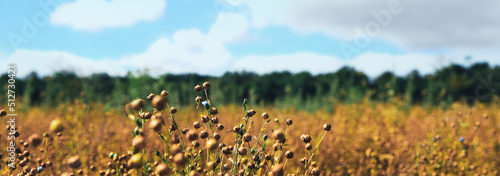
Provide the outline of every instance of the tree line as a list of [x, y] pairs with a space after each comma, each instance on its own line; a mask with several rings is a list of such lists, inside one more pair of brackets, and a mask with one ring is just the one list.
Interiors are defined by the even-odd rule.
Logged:
[[[331, 111], [333, 104], [342, 103], [350, 104], [364, 101], [392, 103], [395, 99], [406, 106], [417, 104], [430, 107], [445, 107], [456, 101], [460, 101], [472, 104], [478, 102], [491, 103], [500, 93], [500, 66], [493, 67], [486, 63], [477, 63], [469, 67], [454, 64], [442, 68], [431, 74], [421, 74], [416, 70], [405, 76], [398, 76], [390, 72], [386, 72], [375, 78], [371, 78], [351, 67], [344, 67], [335, 72], [323, 74], [313, 75], [307, 72], [293, 73], [285, 71], [259, 75], [252, 72], [227, 72], [219, 77], [191, 74], [165, 74], [154, 77], [150, 76], [146, 70], [135, 73], [130, 72], [125, 76], [111, 76], [105, 73], [94, 74], [89, 76], [81, 77], [70, 71], [61, 71], [49, 76], [40, 76], [34, 72], [23, 78], [16, 80], [16, 95], [17, 101], [22, 103], [24, 107], [37, 106], [52, 107], [77, 100], [85, 103], [98, 102], [105, 104], [107, 108], [121, 107], [136, 98], [146, 99], [149, 93], [160, 93], [163, 89], [170, 92], [168, 97], [170, 104], [181, 106], [194, 103], [194, 99], [197, 95], [193, 89], [196, 84], [201, 84], [206, 81], [211, 81], [210, 99], [218, 104], [240, 104], [246, 97], [251, 105], [274, 106], [280, 108], [291, 108], [314, 111], [320, 109]], [[6, 93], [8, 76], [6, 73], [0, 76], [0, 86]], [[7, 100], [7, 93], [0, 95], [1, 100]]]

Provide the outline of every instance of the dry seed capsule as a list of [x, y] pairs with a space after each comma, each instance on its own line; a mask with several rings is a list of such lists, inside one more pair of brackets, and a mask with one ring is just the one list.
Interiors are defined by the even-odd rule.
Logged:
[[161, 120], [157, 119], [153, 119], [149, 124], [149, 126], [150, 128], [155, 130], [156, 131], [160, 131], [162, 126], [162, 124]]
[[290, 126], [291, 124], [292, 126], [293, 121], [291, 119], [287, 119], [286, 121], [286, 125]]
[[144, 148], [146, 144], [145, 145], [145, 140], [143, 136], [139, 135], [137, 136], [133, 139], [132, 143], [135, 148], [140, 150], [143, 149], [144, 149]]
[[304, 143], [308, 143], [311, 142], [312, 139], [310, 135], [306, 134], [302, 134], [304, 135], [301, 135], [301, 139], [302, 139]]
[[168, 96], [169, 92], [169, 91], [162, 90], [164, 91], [161, 92], [161, 96], [166, 97]]
[[218, 130], [220, 131], [224, 129], [224, 125], [220, 124], [218, 124], [217, 127]]
[[198, 134], [195, 132], [197, 131], [191, 130], [186, 133], [186, 137], [191, 141], [193, 141], [197, 139], [198, 138]]
[[210, 87], [210, 81], [205, 81], [207, 82], [204, 82], [202, 86], [203, 86], [204, 89], [209, 89]]
[[216, 140], [215, 139], [211, 139], [207, 141], [206, 146], [207, 149], [212, 151], [217, 149], [218, 145]]
[[264, 119], [268, 119], [269, 117], [268, 113], [266, 112], [264, 112], [261, 117]]
[[184, 166], [187, 162], [187, 160], [184, 154], [185, 153], [178, 153], [174, 156], [173, 160], [174, 160], [173, 162], [178, 166]]
[[240, 132], [241, 128], [238, 126], [234, 126], [236, 127], [233, 127], [232, 131], [236, 133]]
[[276, 164], [278, 165], [274, 165], [271, 170], [272, 174], [270, 175], [275, 176], [283, 176], [284, 174], [284, 169], [282, 165], [280, 164]]
[[175, 107], [171, 107], [170, 109], [170, 113], [173, 114], [174, 114], [178, 111], [177, 110]]
[[199, 96], [198, 96], [195, 98], [195, 102], [198, 104], [200, 104], [203, 100], [203, 98]]
[[201, 118], [201, 121], [204, 123], [208, 123], [210, 120], [208, 116], [207, 115], [203, 115]]
[[138, 154], [133, 155], [129, 160], [127, 163], [128, 168], [138, 168], [142, 166], [143, 164], [143, 158], [142, 154], [138, 153]]
[[42, 139], [38, 134], [34, 134], [30, 136], [29, 139], [30, 142], [33, 147], [36, 147], [42, 143]]
[[185, 129], [182, 129], [181, 133], [185, 135], [189, 130], [188, 128], [183, 128]]
[[199, 84], [195, 86], [194, 89], [196, 92], [201, 92], [202, 90], [202, 88]]
[[207, 131], [203, 130], [200, 132], [200, 138], [204, 139], [208, 137], [208, 135]]
[[0, 117], [6, 116], [7, 114], [7, 112], [3, 109], [1, 110], [0, 111]]
[[242, 147], [238, 149], [238, 154], [243, 156], [247, 154], [247, 150], [244, 148]]
[[325, 123], [323, 126], [323, 129], [326, 131], [330, 131], [331, 129], [331, 125], [329, 123]]
[[152, 101], [155, 95], [156, 94], [150, 93], [147, 97], [148, 100]]
[[301, 158], [300, 161], [302, 164], [305, 164], [307, 160], [307, 158]]
[[251, 162], [247, 164], [247, 167], [250, 169], [256, 169], [255, 164]]
[[199, 129], [201, 126], [201, 124], [197, 121], [193, 123], [193, 127], [196, 129]]
[[316, 167], [311, 170], [311, 174], [315, 176], [319, 176], [321, 174], [319, 168]]
[[197, 141], [192, 141], [192, 146], [195, 148], [199, 147], [200, 143]]
[[312, 149], [312, 145], [309, 143], [308, 142], [305, 146], [306, 151], [307, 150], [311, 150]]
[[82, 163], [79, 156], [74, 156], [70, 158], [67, 161], [68, 166], [69, 166], [74, 169], [75, 169], [81, 166]]
[[130, 105], [132, 108], [133, 109], [137, 111], [141, 110], [145, 105], [145, 101], [141, 99], [136, 99], [130, 103]]
[[219, 140], [221, 136], [220, 135], [219, 133], [215, 132], [213, 135], [213, 137], [214, 139]]
[[281, 144], [277, 143], [274, 143], [273, 146], [274, 151], [277, 151], [281, 149], [282, 148]]
[[172, 145], [171, 150], [170, 148], [171, 154], [172, 155], [176, 155], [174, 154], [181, 153], [182, 152], [182, 148], [178, 145]]
[[49, 129], [51, 132], [58, 133], [63, 131], [64, 130], [64, 126], [62, 124], [61, 120], [57, 119], [54, 119], [51, 123]]
[[270, 161], [272, 158], [273, 157], [269, 154], [266, 154], [265, 156], [265, 160], [266, 160]]
[[245, 142], [250, 142], [252, 140], [252, 136], [250, 134], [247, 134], [243, 135], [243, 138]]
[[286, 158], [291, 159], [292, 159], [294, 154], [292, 153], [294, 152], [288, 151], [287, 150], [285, 154]]
[[247, 111], [247, 116], [250, 117], [251, 117], [256, 114], [256, 111], [253, 109], [251, 109]]
[[278, 129], [279, 130], [275, 130], [273, 133], [273, 136], [275, 140], [281, 140], [285, 138], [285, 135], [282, 130]]
[[150, 119], [152, 116], [152, 114], [148, 112], [144, 112], [139, 116], [143, 119]]
[[166, 98], [166, 97], [158, 95], [155, 95], [153, 98], [151, 103], [153, 107], [159, 111], [162, 111], [166, 106], [168, 102]]
[[26, 150], [21, 154], [26, 157], [30, 156], [30, 154], [28, 150]]
[[218, 113], [218, 112], [217, 108], [213, 107], [210, 109], [210, 114], [215, 115], [219, 114]]
[[213, 121], [211, 122], [215, 124], [219, 123], [219, 119], [216, 117], [212, 117], [211, 121]]

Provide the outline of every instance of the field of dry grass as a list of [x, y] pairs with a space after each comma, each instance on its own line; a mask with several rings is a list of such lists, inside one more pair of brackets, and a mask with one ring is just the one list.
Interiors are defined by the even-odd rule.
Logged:
[[[378, 104], [366, 103], [351, 105], [336, 105], [334, 114], [319, 111], [314, 113], [298, 112], [292, 109], [284, 110], [271, 107], [249, 107], [245, 113], [243, 105], [222, 106], [217, 108], [217, 113], [197, 106], [178, 108], [176, 114], [168, 109], [154, 113], [148, 100], [144, 109], [151, 110], [152, 119], [147, 117], [143, 126], [140, 112], [129, 108], [123, 111], [105, 111], [101, 104], [92, 104], [88, 105], [77, 102], [56, 107], [51, 110], [32, 108], [26, 112], [20, 112], [15, 124], [20, 135], [16, 138], [20, 154], [16, 154], [17, 169], [9, 171], [8, 164], [7, 139], [8, 129], [1, 132], [0, 143], [3, 162], [0, 167], [1, 175], [24, 173], [28, 175], [40, 172], [36, 175], [82, 174], [87, 175], [183, 175], [222, 175], [226, 174], [239, 175], [262, 175], [268, 173], [275, 175], [295, 174], [322, 175], [497, 175], [500, 167], [500, 136], [498, 132], [500, 115], [497, 110], [497, 105], [478, 105], [471, 107], [456, 103], [446, 110], [438, 109], [429, 110], [416, 106], [403, 111], [398, 104]], [[311, 136], [311, 150], [306, 150], [305, 135]], [[332, 125], [331, 130], [326, 132], [323, 126], [326, 122]], [[204, 123], [202, 116], [210, 113], [210, 119]], [[218, 133], [220, 137], [213, 145], [214, 133]], [[260, 116], [265, 111], [270, 116], [267, 120]], [[196, 120], [202, 126], [197, 129], [192, 126]], [[6, 126], [6, 117], [2, 117], [0, 124]], [[216, 124], [223, 124], [226, 128], [218, 130]], [[250, 118], [250, 109], [254, 109], [256, 113]], [[208, 137], [203, 137], [202, 131], [208, 132]], [[218, 123], [213, 122], [215, 116], [219, 119]], [[188, 138], [194, 139], [193, 134], [197, 137], [192, 143]], [[188, 129], [187, 134], [183, 134], [184, 127]], [[251, 135], [250, 139], [245, 138], [246, 133]], [[264, 129], [260, 127], [269, 120]], [[267, 140], [262, 139], [264, 134], [268, 136]], [[159, 128], [152, 122], [161, 124]], [[52, 120], [58, 119], [60, 125]], [[222, 142], [227, 146], [218, 146]], [[175, 127], [171, 114], [175, 119]], [[286, 152], [294, 152], [292, 156]], [[321, 144], [317, 145], [323, 136]]]

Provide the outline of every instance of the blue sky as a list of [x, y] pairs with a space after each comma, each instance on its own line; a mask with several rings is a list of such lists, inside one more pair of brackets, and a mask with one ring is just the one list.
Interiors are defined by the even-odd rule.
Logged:
[[[468, 64], [476, 62], [487, 62], [493, 65], [500, 65], [500, 11], [500, 2], [489, 0], [478, 2], [433, 1], [383, 0], [379, 1], [359, 0], [348, 1], [334, 0], [277, 0], [268, 2], [263, 0], [138, 0], [0, 0], [0, 57], [0, 64], [5, 65], [13, 63], [18, 65], [20, 77], [34, 71], [46, 76], [60, 70], [71, 70], [82, 76], [104, 71], [112, 75], [123, 75], [130, 71], [149, 69], [153, 74], [172, 73], [194, 73], [220, 75], [227, 71], [253, 71], [259, 73], [288, 70], [293, 72], [308, 71], [315, 74], [335, 71], [346, 64], [374, 77], [385, 71], [392, 71], [399, 75], [404, 75], [415, 69], [423, 73], [429, 73], [450, 63]], [[471, 56], [471, 60], [465, 60], [465, 56]]]

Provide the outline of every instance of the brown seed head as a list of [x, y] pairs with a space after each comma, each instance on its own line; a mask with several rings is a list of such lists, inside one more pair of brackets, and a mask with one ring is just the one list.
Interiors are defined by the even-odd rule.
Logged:
[[34, 134], [30, 136], [29, 139], [30, 142], [33, 147], [36, 147], [42, 143], [42, 139], [38, 134]]
[[150, 119], [152, 116], [152, 114], [148, 112], [144, 112], [140, 114], [141, 119]]
[[262, 115], [263, 120], [264, 119], [268, 119], [269, 117], [268, 113], [266, 112], [265, 111]]
[[218, 146], [217, 141], [218, 140], [213, 139], [209, 139], [206, 144], [206, 147], [207, 149], [212, 151], [217, 149]]
[[3, 109], [1, 110], [0, 111], [0, 117], [6, 116], [7, 114], [7, 112]]
[[219, 133], [215, 132], [213, 134], [213, 138], [217, 140], [219, 140], [221, 136], [220, 135]]
[[242, 147], [238, 149], [238, 154], [243, 156], [247, 154], [247, 150], [244, 148]]
[[193, 127], [196, 129], [200, 128], [201, 126], [201, 124], [197, 121], [193, 123]]
[[316, 167], [311, 170], [311, 174], [315, 176], [319, 176], [321, 174], [319, 168]]
[[198, 104], [200, 104], [203, 100], [204, 99], [200, 96], [198, 96], [195, 98], [195, 102]]
[[245, 134], [244, 133], [243, 138], [245, 142], [250, 142], [252, 140], [252, 136], [249, 134]]
[[218, 112], [217, 108], [213, 107], [210, 109], [210, 114], [213, 115], [219, 114], [218, 113]]
[[203, 86], [204, 89], [209, 89], [210, 87], [210, 81], [205, 81], [207, 82], [204, 82], [202, 86]]
[[218, 124], [217, 127], [218, 130], [220, 131], [224, 129], [224, 125], [220, 124]]
[[145, 101], [141, 99], [136, 99], [130, 103], [130, 105], [132, 108], [133, 109], [137, 111], [141, 110], [145, 105]]
[[293, 121], [290, 119], [286, 119], [286, 125], [292, 125]]
[[170, 113], [173, 114], [174, 114], [178, 111], [177, 110], [175, 107], [171, 107], [170, 109]]
[[161, 92], [161, 96], [166, 97], [168, 96], [169, 92], [169, 91], [162, 90], [164, 91]]
[[51, 123], [49, 129], [51, 132], [58, 133], [62, 132], [64, 129], [64, 127], [61, 120], [57, 119], [54, 119]]
[[293, 153], [292, 151], [286, 151], [285, 156], [287, 157], [285, 158], [292, 159], [294, 154]]
[[162, 126], [162, 121], [159, 119], [153, 119], [149, 124], [149, 126], [150, 128], [155, 130], [156, 131], [160, 131]]
[[168, 101], [167, 100], [165, 96], [155, 95], [153, 98], [151, 103], [153, 107], [159, 111], [162, 111], [166, 106]]
[[155, 173], [159, 176], [167, 176], [170, 172], [170, 170], [167, 165], [162, 163], [162, 164], [157, 165], [155, 171]]
[[186, 137], [191, 141], [193, 141], [197, 139], [198, 137], [198, 135], [196, 131], [195, 130], [191, 130], [186, 133]]
[[216, 116], [212, 117], [211, 121], [213, 121], [211, 122], [215, 124], [219, 123], [219, 121], [218, 117], [214, 117]]
[[279, 130], [275, 130], [273, 133], [273, 138], [276, 140], [283, 140], [285, 137], [285, 135], [281, 129], [277, 129]]
[[144, 149], [146, 144], [145, 145], [145, 140], [143, 136], [141, 135], [139, 135], [135, 137], [132, 142], [133, 146], [137, 149]]
[[175, 144], [174, 146], [173, 144], [170, 150], [171, 151], [171, 155], [175, 155], [175, 154], [183, 152], [182, 151], [182, 149], [179, 145]]
[[142, 154], [138, 153], [134, 155], [129, 159], [128, 163], [127, 161], [127, 166], [130, 168], [140, 168], [143, 164], [143, 158]]
[[308, 143], [311, 142], [312, 139], [310, 135], [306, 134], [303, 134], [302, 136], [301, 134], [301, 138], [304, 143]]
[[173, 160], [174, 160], [173, 162], [178, 166], [184, 166], [187, 162], [187, 160], [184, 154], [185, 153], [178, 153], [174, 156]]
[[147, 97], [148, 100], [152, 101], [155, 95], [156, 94], [150, 93]]
[[200, 138], [204, 139], [208, 137], [208, 132], [204, 130], [203, 129], [200, 133]]
[[240, 132], [241, 128], [238, 126], [234, 126], [236, 127], [233, 127], [232, 131], [236, 133]]
[[251, 117], [256, 114], [256, 111], [253, 109], [251, 109], [247, 111], [247, 116], [250, 117]]
[[210, 120], [208, 116], [207, 115], [203, 115], [201, 118], [201, 121], [204, 123], [208, 123]]
[[67, 161], [68, 166], [69, 166], [74, 169], [75, 169], [81, 166], [82, 163], [79, 156], [74, 156], [70, 158]]
[[194, 89], [196, 92], [201, 92], [202, 90], [202, 88], [199, 84], [195, 86]]
[[311, 150], [312, 149], [312, 145], [310, 143], [306, 143], [305, 148], [307, 150]]
[[325, 123], [323, 126], [323, 129], [326, 131], [330, 131], [331, 129], [331, 125], [329, 123]]
[[284, 176], [284, 170], [283, 165], [279, 164], [275, 165], [274, 165], [271, 170], [272, 174], [272, 176]]

